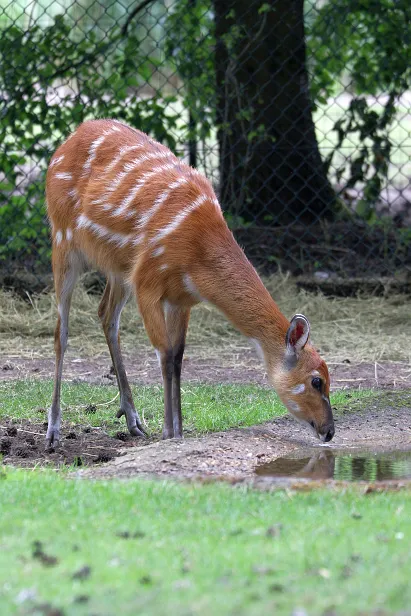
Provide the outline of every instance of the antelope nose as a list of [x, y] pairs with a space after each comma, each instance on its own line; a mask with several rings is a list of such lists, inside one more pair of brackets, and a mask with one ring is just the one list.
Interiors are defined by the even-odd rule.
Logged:
[[333, 424], [332, 426], [328, 427], [326, 427], [324, 431], [319, 435], [321, 439], [323, 442], [327, 442], [331, 441], [335, 433], [335, 429]]

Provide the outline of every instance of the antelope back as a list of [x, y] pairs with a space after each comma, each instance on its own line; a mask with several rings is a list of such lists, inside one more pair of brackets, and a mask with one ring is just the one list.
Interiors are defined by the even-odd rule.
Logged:
[[[131, 276], [142, 255], [148, 252], [155, 261], [157, 274], [188, 258], [192, 261], [203, 226], [225, 224], [213, 188], [207, 179], [177, 158], [169, 149], [141, 132], [114, 120], [86, 121], [60, 146], [51, 159], [47, 175], [47, 193], [48, 213], [52, 228], [53, 246], [64, 251], [73, 249], [81, 251], [89, 261], [107, 273], [112, 272], [125, 276]], [[161, 259], [167, 248], [168, 260]], [[191, 224], [183, 224], [189, 216]]]

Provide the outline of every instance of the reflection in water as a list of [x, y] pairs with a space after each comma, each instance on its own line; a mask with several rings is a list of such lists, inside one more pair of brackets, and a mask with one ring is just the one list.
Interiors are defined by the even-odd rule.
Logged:
[[355, 454], [349, 454], [345, 452], [331, 449], [321, 450], [315, 449], [307, 456], [307, 450], [303, 452], [304, 457], [298, 458], [295, 453], [292, 457], [278, 458], [272, 462], [257, 466], [255, 470], [256, 474], [275, 477], [290, 477], [316, 479], [332, 479], [351, 481], [374, 481], [411, 478], [411, 451], [398, 451], [386, 453], [366, 452]]

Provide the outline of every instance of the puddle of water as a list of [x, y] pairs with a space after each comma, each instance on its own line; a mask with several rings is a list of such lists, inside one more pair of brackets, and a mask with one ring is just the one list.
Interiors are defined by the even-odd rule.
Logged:
[[324, 449], [314, 449], [295, 453], [289, 456], [277, 459], [271, 462], [257, 466], [255, 470], [256, 474], [262, 476], [282, 478], [305, 478], [314, 480], [329, 479], [352, 481], [378, 481], [394, 479], [411, 479], [411, 449], [403, 451], [380, 452], [370, 451], [351, 453], [342, 450]]

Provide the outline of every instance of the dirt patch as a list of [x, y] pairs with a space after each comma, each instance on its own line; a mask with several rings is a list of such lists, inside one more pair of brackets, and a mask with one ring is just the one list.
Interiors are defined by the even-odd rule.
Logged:
[[3, 463], [21, 467], [49, 466], [56, 467], [64, 465], [72, 465], [78, 467], [107, 463], [127, 449], [127, 447], [135, 447], [136, 441], [129, 435], [122, 431], [117, 433], [115, 437], [110, 436], [99, 428], [75, 426], [64, 427], [61, 444], [55, 452], [45, 452], [46, 423], [20, 422], [1, 420], [0, 427], [0, 454], [3, 459]]
[[[252, 383], [268, 386], [267, 377], [261, 364], [252, 350], [244, 349], [239, 352], [231, 352], [219, 353], [216, 359], [209, 358], [205, 359], [188, 356], [184, 359], [183, 372], [183, 380], [187, 382], [210, 383]], [[339, 363], [329, 363], [332, 390], [345, 389], [386, 388], [411, 388], [411, 365], [404, 362], [374, 362], [354, 364], [347, 361]], [[110, 363], [104, 356], [96, 359], [83, 358], [68, 355], [64, 365], [64, 379], [95, 384], [115, 383], [115, 377], [110, 370]], [[35, 359], [0, 357], [0, 381], [5, 380], [37, 377], [50, 379], [54, 378], [54, 359]], [[127, 355], [125, 361], [129, 378], [132, 383], [147, 384], [161, 384], [161, 376], [157, 361], [152, 350], [148, 349], [145, 351]]]

